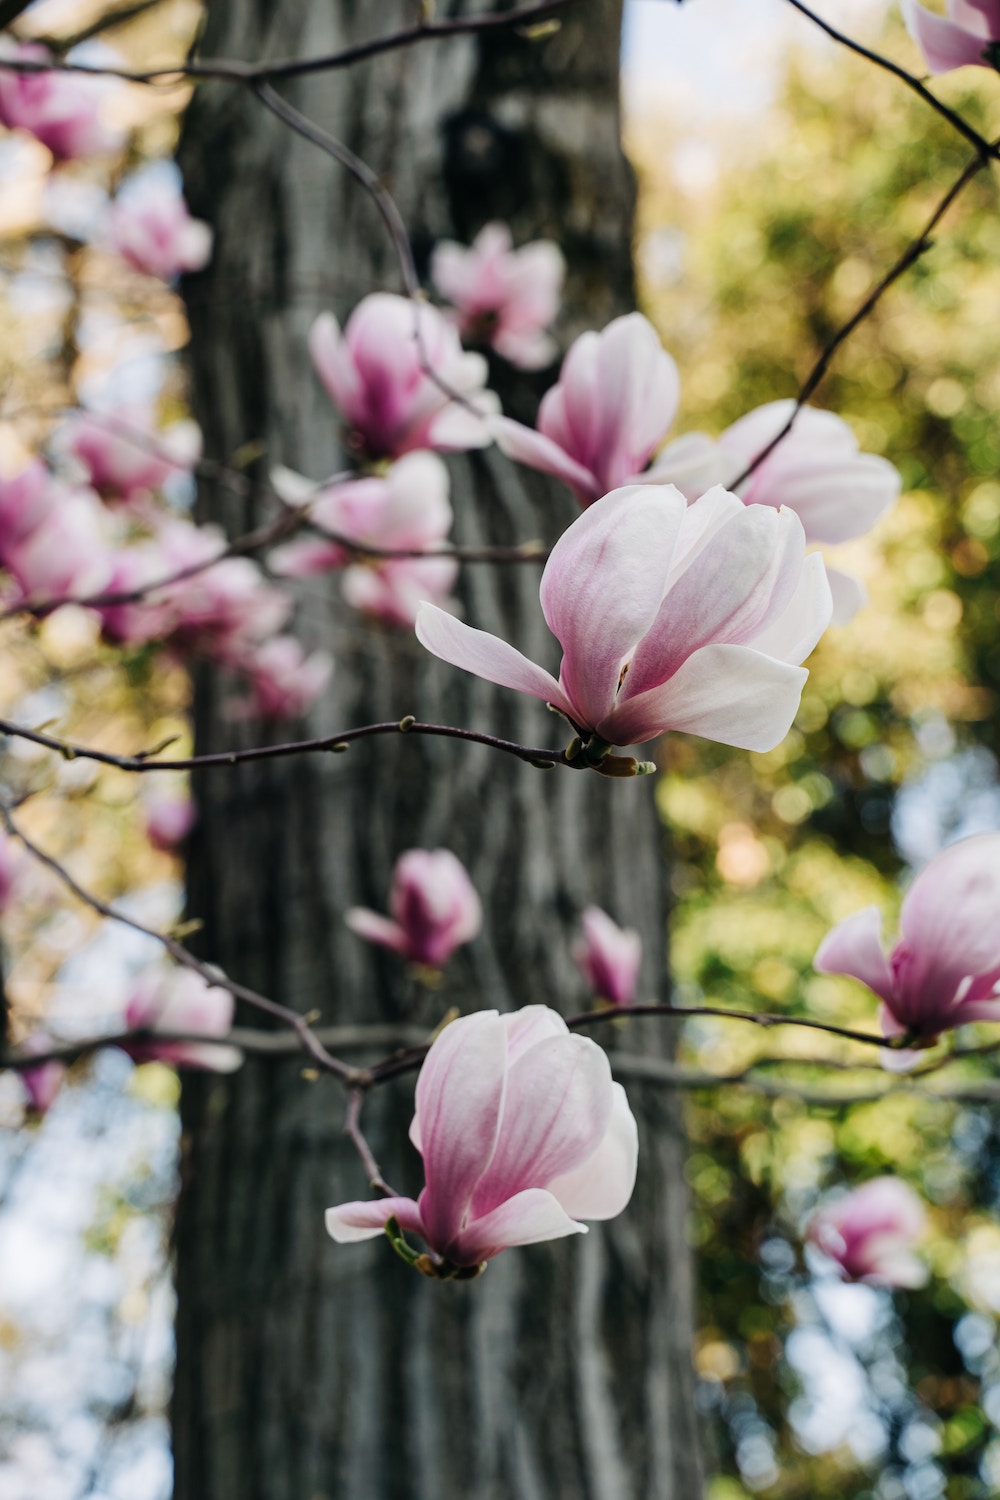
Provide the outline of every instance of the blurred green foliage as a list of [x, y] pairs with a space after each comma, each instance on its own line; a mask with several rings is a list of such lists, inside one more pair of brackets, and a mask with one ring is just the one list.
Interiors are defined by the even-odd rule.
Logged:
[[[747, 756], [676, 735], [666, 747], [659, 801], [676, 853], [673, 956], [682, 999], [809, 1015], [875, 1029], [875, 1000], [855, 982], [814, 974], [811, 958], [828, 926], [865, 904], [880, 904], [893, 931], [904, 865], [900, 845], [925, 846], [936, 820], [946, 838], [994, 778], [1000, 680], [1000, 359], [1000, 220], [995, 181], [984, 171], [951, 210], [927, 253], [843, 348], [815, 400], [849, 420], [863, 448], [888, 456], [904, 475], [904, 498], [873, 536], [840, 551], [847, 569], [864, 576], [872, 601], [849, 627], [830, 631], [815, 654], [798, 724], [775, 752]], [[739, 1500], [749, 1494], [817, 1500], [977, 1500], [1000, 1492], [1000, 1371], [994, 1314], [1000, 1313], [1000, 1128], [989, 1105], [928, 1097], [933, 1086], [974, 1088], [990, 1071], [990, 1058], [954, 1063], [923, 1085], [897, 1084], [862, 1051], [823, 1035], [690, 1022], [686, 1056], [700, 1067], [770, 1082], [778, 1097], [733, 1085], [690, 1100], [692, 1229], [701, 1264], [699, 1367], [713, 1445], [710, 1500]], [[634, 122], [632, 152], [641, 177], [640, 264], [647, 265], [646, 306], [682, 369], [682, 430], [717, 431], [762, 402], [794, 394], [819, 351], [912, 240], [971, 155], [965, 141], [897, 81], [832, 46], [795, 63], [779, 105], [753, 129], [720, 135], [721, 170], [696, 186], [672, 166], [686, 126], [669, 118]], [[906, 1294], [818, 1288], [800, 1247], [803, 1222], [826, 1190], [891, 1170], [909, 1179], [932, 1205], [928, 1287]], [[937, 86], [986, 135], [1000, 130], [1000, 80], [967, 69]], [[913, 60], [898, 21], [892, 20], [885, 49]], [[883, 1099], [844, 1105], [835, 1096], [889, 1091]], [[655, 253], [667, 236], [680, 257]]]

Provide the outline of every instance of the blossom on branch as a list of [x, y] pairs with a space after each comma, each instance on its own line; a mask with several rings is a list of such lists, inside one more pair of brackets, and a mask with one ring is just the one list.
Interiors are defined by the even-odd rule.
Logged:
[[923, 54], [931, 73], [940, 74], [968, 64], [996, 68], [1000, 38], [1000, 0], [946, 0], [946, 17], [933, 13], [915, 0], [903, 0], [903, 12], [908, 30]]
[[486, 446], [491, 440], [484, 419], [500, 410], [495, 394], [484, 389], [488, 369], [483, 356], [462, 351], [457, 331], [438, 310], [425, 303], [388, 293], [375, 293], [364, 298], [349, 317], [343, 331], [332, 313], [321, 314], [313, 325], [309, 341], [314, 367], [349, 430], [348, 446], [367, 461], [392, 459], [421, 448], [454, 451]]
[[105, 101], [120, 86], [109, 79], [61, 70], [56, 66], [50, 71], [19, 73], [2, 66], [3, 58], [42, 63], [55, 61], [46, 47], [32, 42], [12, 43], [5, 37], [0, 44], [0, 122], [9, 128], [26, 130], [50, 150], [57, 161], [107, 154], [118, 150], [123, 143], [124, 133], [103, 120]]
[[468, 626], [427, 603], [419, 608], [416, 635], [432, 653], [489, 681], [530, 694], [553, 705], [593, 744], [595, 757], [612, 746], [641, 743], [669, 730], [682, 730], [740, 748], [767, 751], [779, 742], [791, 726], [808, 673], [799, 664], [811, 651], [831, 618], [831, 597], [821, 557], [806, 557], [803, 526], [793, 511], [746, 505], [718, 487], [690, 506], [674, 486], [621, 488], [597, 501], [566, 530], [553, 549], [542, 576], [540, 594], [543, 615], [564, 652], [558, 681], [506, 642]]
[[557, 345], [546, 333], [558, 313], [566, 266], [560, 247], [550, 240], [535, 241], [514, 251], [510, 230], [505, 223], [488, 223], [468, 248], [448, 240], [437, 245], [431, 258], [431, 277], [441, 297], [453, 305], [456, 325], [465, 341], [487, 344], [511, 363], [523, 369], [542, 369], [554, 359]]
[[883, 1176], [865, 1183], [820, 1210], [810, 1222], [806, 1237], [835, 1264], [845, 1279], [889, 1287], [916, 1288], [927, 1281], [927, 1268], [911, 1247], [924, 1231], [926, 1218], [923, 1204], [914, 1191], [897, 1177]]
[[642, 957], [642, 940], [637, 930], [620, 928], [607, 913], [595, 906], [589, 906], [582, 914], [582, 937], [573, 950], [574, 960], [596, 997], [615, 1006], [630, 1006], [635, 1000]]
[[292, 635], [277, 635], [266, 641], [239, 662], [240, 669], [248, 678], [250, 697], [237, 711], [238, 717], [268, 719], [299, 718], [318, 700], [329, 683], [334, 667], [332, 658], [325, 651], [317, 651], [307, 657], [299, 641]]
[[615, 318], [600, 333], [586, 332], [578, 338], [565, 357], [557, 384], [546, 393], [539, 408], [536, 431], [508, 418], [494, 418], [490, 428], [501, 450], [515, 460], [562, 480], [575, 494], [581, 506], [588, 506], [610, 491], [637, 479], [673, 422], [679, 399], [679, 378], [674, 360], [664, 351], [653, 325], [640, 313]]
[[504, 1249], [587, 1231], [580, 1219], [603, 1220], [618, 1216], [632, 1196], [637, 1164], [637, 1129], [622, 1086], [613, 1082], [607, 1056], [592, 1039], [570, 1034], [560, 1015], [535, 1004], [507, 1016], [490, 1010], [467, 1016], [448, 1024], [429, 1050], [417, 1081], [415, 1113], [409, 1136], [423, 1158], [426, 1185], [417, 1200], [401, 1197], [343, 1204], [327, 1210], [326, 1229], [339, 1244], [372, 1238], [388, 1227], [421, 1236], [430, 1253], [419, 1257], [403, 1245], [402, 1250], [426, 1275], [447, 1278], [459, 1270], [473, 1273]]
[[887, 957], [881, 943], [882, 919], [878, 908], [872, 905], [839, 923], [824, 939], [813, 962], [820, 972], [845, 974], [858, 979], [881, 998], [880, 1021], [886, 1037], [907, 1037], [926, 1046], [933, 1043], [941, 1032], [974, 1021], [1000, 1021], [1000, 834], [988, 833], [960, 840], [934, 856], [911, 884], [902, 904], [899, 941]]
[[200, 271], [208, 262], [212, 253], [213, 232], [207, 223], [192, 218], [185, 202], [176, 170], [164, 170], [166, 164], [158, 163], [125, 182], [113, 204], [108, 215], [108, 239], [111, 246], [133, 269], [169, 281], [183, 272]]
[[201, 434], [196, 422], [184, 420], [159, 429], [153, 410], [136, 406], [110, 412], [84, 411], [73, 414], [56, 432], [54, 447], [82, 467], [90, 484], [106, 499], [130, 502], [145, 499], [176, 475], [190, 472], [201, 456]]
[[174, 854], [184, 844], [194, 826], [197, 814], [194, 802], [188, 793], [152, 792], [144, 798], [143, 803], [146, 836], [153, 847], [162, 852]]
[[244, 1055], [238, 1048], [206, 1039], [227, 1037], [232, 1027], [235, 1000], [229, 991], [212, 985], [191, 969], [156, 969], [149, 970], [140, 976], [126, 1007], [125, 1024], [129, 1031], [145, 1031], [206, 1037], [205, 1041], [174, 1041], [131, 1043], [125, 1049], [136, 1062], [160, 1061], [171, 1065], [221, 1072], [231, 1072], [241, 1065]]
[[395, 864], [389, 898], [390, 919], [366, 908], [352, 908], [344, 916], [348, 926], [361, 937], [394, 950], [412, 962], [435, 970], [443, 966], [458, 947], [472, 940], [482, 928], [482, 910], [479, 897], [464, 866], [451, 851], [442, 849], [431, 851], [416, 849], [404, 853]]
[[100, 589], [107, 583], [113, 571], [114, 557], [108, 536], [105, 513], [96, 494], [87, 489], [67, 487], [55, 479], [41, 460], [32, 460], [17, 473], [0, 481], [0, 564], [11, 573], [19, 587], [17, 600], [58, 601]]

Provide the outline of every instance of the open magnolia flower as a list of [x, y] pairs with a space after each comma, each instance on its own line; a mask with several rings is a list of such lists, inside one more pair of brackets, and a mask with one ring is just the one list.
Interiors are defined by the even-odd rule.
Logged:
[[454, 319], [464, 339], [486, 343], [515, 365], [525, 369], [542, 369], [555, 358], [556, 344], [546, 333], [558, 312], [566, 266], [562, 252], [554, 242], [542, 239], [513, 250], [510, 228], [497, 221], [486, 225], [468, 248], [451, 241], [441, 242], [433, 251], [430, 274], [441, 296], [454, 305]]
[[816, 954], [815, 967], [821, 972], [846, 974], [858, 979], [881, 998], [880, 1022], [888, 1037], [908, 1036], [932, 1043], [940, 1032], [972, 1021], [1000, 1021], [1000, 834], [991, 833], [960, 840], [933, 857], [913, 882], [904, 898], [900, 918], [900, 939], [888, 957], [883, 950], [881, 912], [873, 905], [842, 921], [827, 935]]
[[633, 1192], [637, 1161], [637, 1129], [622, 1086], [613, 1082], [606, 1053], [590, 1039], [571, 1034], [554, 1010], [535, 1005], [506, 1016], [487, 1010], [450, 1023], [430, 1048], [418, 1078], [411, 1140], [423, 1157], [426, 1184], [418, 1200], [400, 1197], [344, 1204], [326, 1211], [326, 1229], [340, 1244], [372, 1238], [387, 1228], [421, 1236], [430, 1252], [421, 1257], [396, 1239], [397, 1248], [425, 1274], [445, 1279], [463, 1271], [472, 1274], [504, 1249], [585, 1232], [581, 1219], [608, 1220], [623, 1211]]
[[903, 0], [903, 14], [912, 37], [923, 53], [928, 67], [933, 74], [940, 74], [965, 65], [977, 65], [995, 68], [1000, 40], [1000, 0], [946, 0], [946, 17], [936, 14], [914, 0]]
[[543, 571], [539, 596], [543, 612], [564, 653], [558, 681], [503, 640], [466, 625], [427, 603], [419, 609], [416, 629], [419, 640], [439, 657], [487, 680], [525, 692], [554, 705], [588, 742], [588, 759], [599, 760], [610, 746], [641, 743], [669, 730], [686, 731], [733, 746], [760, 751], [774, 748], [791, 726], [808, 673], [800, 666], [829, 622], [832, 604], [821, 557], [806, 557], [803, 527], [793, 511], [746, 505], [718, 487], [690, 506], [674, 486], [633, 486], [614, 491], [588, 508], [560, 537]]
[[161, 489], [168, 480], [181, 473], [189, 473], [201, 455], [201, 432], [193, 421], [178, 421], [161, 430], [149, 406], [135, 406], [110, 412], [79, 410], [57, 430], [54, 447], [82, 467], [90, 484], [105, 498], [132, 502]]
[[[25, 129], [50, 150], [57, 162], [114, 152], [123, 144], [124, 132], [103, 119], [106, 100], [121, 88], [120, 81], [63, 70], [47, 47], [35, 42], [13, 42], [6, 36], [0, 40], [0, 123], [8, 127]], [[52, 65], [52, 69], [21, 73], [1, 66], [4, 58], [25, 62]], [[82, 50], [72, 54], [71, 61], [98, 63], [95, 56], [84, 56]]]
[[642, 314], [634, 313], [614, 319], [600, 332], [586, 332], [575, 341], [564, 360], [558, 382], [546, 393], [539, 408], [536, 431], [508, 418], [498, 417], [489, 424], [498, 446], [509, 457], [563, 481], [574, 492], [581, 506], [588, 506], [613, 489], [633, 481], [644, 468], [674, 421], [679, 398], [679, 378], [675, 363], [662, 347], [655, 329]]
[[472, 940], [482, 928], [482, 909], [479, 897], [464, 866], [451, 851], [413, 849], [400, 856], [393, 873], [389, 902], [391, 919], [367, 908], [351, 908], [345, 915], [346, 924], [359, 936], [393, 950], [415, 963], [436, 969], [445, 964], [458, 947]]
[[630, 1006], [635, 1000], [642, 959], [642, 941], [638, 930], [621, 928], [607, 913], [597, 906], [589, 906], [582, 914], [582, 937], [573, 947], [574, 960], [596, 997], [615, 1006]]
[[812, 1218], [806, 1237], [835, 1263], [844, 1278], [885, 1286], [905, 1288], [920, 1287], [927, 1279], [927, 1268], [913, 1250], [913, 1245], [924, 1232], [926, 1216], [922, 1202], [907, 1184], [895, 1177], [883, 1176], [871, 1180], [824, 1207]]

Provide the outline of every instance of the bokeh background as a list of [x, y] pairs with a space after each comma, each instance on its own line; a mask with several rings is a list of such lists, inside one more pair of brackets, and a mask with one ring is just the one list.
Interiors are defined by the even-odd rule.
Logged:
[[[904, 499], [872, 536], [844, 551], [843, 562], [866, 580], [871, 607], [820, 643], [797, 725], [775, 752], [750, 756], [677, 735], [662, 747], [659, 805], [675, 851], [672, 951], [681, 1000], [806, 1014], [870, 1026], [875, 1003], [858, 985], [812, 972], [812, 955], [829, 925], [868, 902], [881, 904], [891, 929], [907, 877], [956, 835], [1000, 827], [997, 694], [1000, 683], [1000, 363], [1000, 223], [994, 185], [984, 173], [949, 214], [932, 248], [841, 352], [817, 399], [849, 420], [864, 448], [887, 455], [903, 472]], [[884, 1073], [866, 1052], [824, 1036], [697, 1020], [684, 1033], [684, 1062], [739, 1081], [690, 1091], [692, 1232], [700, 1263], [698, 1368], [714, 1500], [984, 1500], [1000, 1490], [1000, 1119], [1000, 1084], [988, 1053], [907, 1080]], [[752, 406], [794, 393], [820, 348], [914, 236], [965, 161], [968, 147], [900, 84], [822, 38], [782, 0], [629, 0], [623, 50], [627, 143], [641, 185], [637, 254], [644, 304], [683, 373], [682, 430], [717, 432]], [[109, 1052], [77, 1066], [44, 1121], [27, 1120], [17, 1079], [0, 1076], [0, 1500], [164, 1500], [171, 1490], [166, 1415], [171, 1367], [170, 1228], [178, 1133], [174, 1074]], [[66, 404], [141, 391], [167, 415], [183, 411], [184, 322], [176, 296], [123, 273], [89, 238], [108, 180], [83, 165], [51, 184], [45, 150], [13, 133], [0, 140], [0, 464], [42, 440]], [[85, 614], [66, 608], [37, 628], [4, 622], [0, 693], [4, 714], [123, 749], [186, 734], [184, 675], [100, 648]], [[131, 975], [152, 958], [143, 940], [90, 920], [39, 873], [2, 922], [5, 984], [22, 1035], [44, 1023], [63, 1037], [115, 1028]], [[183, 903], [179, 868], [143, 839], [140, 790], [125, 774], [67, 762], [25, 809], [25, 823], [99, 892], [160, 925], [178, 919]], [[801, 1247], [802, 1225], [825, 1195], [886, 1170], [910, 1180], [931, 1206], [928, 1286], [906, 1294], [840, 1284]], [[199, 19], [194, 0], [168, 0], [105, 38], [130, 60], [156, 62], [182, 52]], [[137, 131], [117, 175], [170, 155], [186, 92], [126, 90], [119, 105]], [[919, 61], [894, 8], [877, 0], [826, 0], [822, 13], [916, 69]], [[939, 87], [986, 134], [1000, 130], [1000, 81], [962, 72]], [[77, 32], [103, 7], [76, 0], [44, 0], [27, 15], [25, 30]], [[29, 746], [8, 748], [0, 774], [14, 788], [39, 774]], [[990, 1028], [972, 1028], [960, 1045], [991, 1041]]]

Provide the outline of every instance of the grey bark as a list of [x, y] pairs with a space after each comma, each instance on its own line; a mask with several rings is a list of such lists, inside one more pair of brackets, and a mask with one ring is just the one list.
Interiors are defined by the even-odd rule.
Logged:
[[[406, 1269], [384, 1241], [338, 1248], [324, 1235], [323, 1208], [367, 1193], [362, 1167], [342, 1135], [344, 1099], [333, 1081], [305, 1082], [296, 1063], [248, 1062], [237, 1076], [184, 1081], [182, 1186], [177, 1225], [177, 1373], [173, 1415], [177, 1500], [696, 1500], [701, 1491], [690, 1361], [692, 1309], [679, 1112], [671, 1094], [631, 1087], [643, 1148], [639, 1184], [629, 1211], [585, 1237], [504, 1254], [473, 1284], [432, 1284]], [[436, 1022], [450, 1006], [512, 1008], [536, 1001], [574, 1010], [586, 999], [568, 951], [583, 906], [594, 901], [643, 932], [646, 992], [665, 991], [666, 858], [650, 785], [567, 771], [540, 772], [478, 747], [403, 738], [362, 743], [343, 756], [242, 767], [197, 782], [201, 818], [190, 855], [190, 912], [203, 921], [202, 949], [236, 977], [328, 1022]], [[561, 240], [571, 261], [564, 338], [631, 307], [632, 183], [618, 143], [618, 3], [583, 0], [556, 37], [428, 44], [348, 72], [284, 86], [289, 98], [375, 166], [396, 195], [420, 256], [440, 236], [470, 237], [491, 216], [510, 219], [518, 241], [548, 233]], [[318, 478], [338, 466], [336, 421], [308, 361], [306, 333], [320, 309], [344, 313], [370, 289], [400, 287], [391, 246], [371, 203], [332, 161], [282, 128], [247, 94], [215, 84], [197, 91], [180, 152], [192, 208], [216, 226], [213, 266], [188, 285], [194, 403], [211, 456], [225, 459], [259, 439], [275, 459]], [[314, 734], [410, 712], [535, 743], [562, 744], [566, 729], [540, 706], [433, 662], [408, 635], [364, 626], [341, 604], [336, 581], [302, 588], [296, 628], [306, 642], [335, 651], [335, 681], [306, 726]], [[441, 990], [420, 990], [396, 959], [351, 936], [342, 915], [353, 903], [383, 908], [394, 858], [412, 846], [451, 848], [468, 866], [487, 910], [485, 933], [453, 960]], [[204, 53], [249, 58], [317, 53], [414, 20], [414, 0], [212, 0]], [[467, 544], [555, 538], [577, 511], [567, 494], [486, 451], [451, 462], [457, 538]], [[464, 569], [459, 588], [466, 617], [554, 667], [533, 567]], [[420, 1187], [419, 1161], [404, 1138], [413, 1096], [411, 1078], [377, 1092], [366, 1107], [366, 1131], [389, 1179], [407, 1191]], [[208, 673], [196, 684], [196, 739], [203, 750], [259, 740], [266, 730], [227, 719], [231, 687]], [[268, 505], [203, 485], [200, 512], [236, 532], [261, 521]], [[531, 419], [542, 383], [498, 375], [506, 409]], [[656, 1021], [634, 1026], [628, 1045], [663, 1053], [670, 1039]]]

